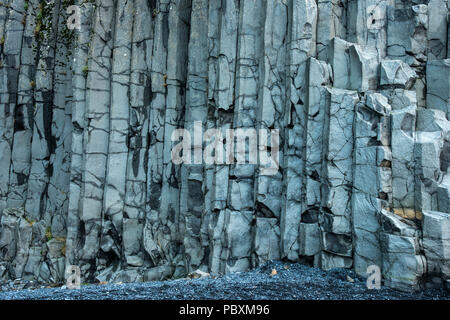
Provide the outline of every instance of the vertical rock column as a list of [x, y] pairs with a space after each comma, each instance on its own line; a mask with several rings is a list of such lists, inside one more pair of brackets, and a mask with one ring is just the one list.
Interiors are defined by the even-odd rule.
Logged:
[[320, 225], [322, 232], [322, 246], [324, 251], [339, 256], [329, 260], [330, 266], [326, 258], [327, 254], [322, 257], [322, 267], [326, 269], [334, 266], [347, 267], [351, 264], [351, 259], [353, 255], [352, 230], [352, 212], [351, 201], [353, 177], [353, 149], [354, 145], [353, 128], [355, 108], [359, 100], [357, 92], [338, 89], [331, 89], [328, 94], [325, 112], [324, 135], [324, 154], [322, 172], [324, 180], [322, 187], [322, 201], [320, 219]]
[[182, 228], [184, 224], [184, 219], [180, 217], [180, 197], [181, 183], [180, 168], [173, 163], [171, 152], [173, 144], [171, 140], [172, 133], [179, 128], [183, 128], [184, 124], [184, 112], [186, 105], [186, 97], [185, 92], [187, 76], [188, 46], [188, 42], [190, 29], [188, 23], [191, 12], [191, 1], [187, 0], [178, 0], [168, 5], [168, 24], [170, 28], [167, 40], [168, 51], [167, 58], [167, 73], [165, 83], [166, 90], [165, 105], [163, 153], [163, 168], [162, 194], [160, 208], [158, 213], [159, 219], [164, 227], [163, 232], [169, 241], [165, 249], [170, 260], [176, 268], [175, 275], [185, 273], [184, 254], [182, 247], [184, 232]]
[[7, 198], [9, 182], [9, 164], [11, 160], [11, 147], [13, 131], [13, 106], [9, 103], [8, 89], [7, 82], [8, 84], [7, 71], [10, 69], [5, 68], [5, 60], [4, 47], [6, 39], [6, 25], [9, 15], [9, 11], [8, 7], [9, 1], [7, 1], [0, 6], [0, 45], [1, 45], [0, 68], [1, 85], [0, 100], [0, 161], [8, 165], [0, 166], [0, 209], [2, 213], [7, 205]]
[[[448, 13], [447, 16], [447, 26], [448, 24], [447, 31], [447, 54], [446, 58], [449, 59], [450, 59], [450, 13]], [[450, 10], [450, 5], [448, 2], [447, 5], [448, 10]]]
[[416, 210], [423, 213], [422, 229], [423, 233], [423, 247], [427, 265], [427, 287], [441, 287], [445, 285], [449, 288], [449, 273], [448, 230], [450, 193], [450, 189], [448, 165], [449, 161], [447, 160], [450, 149], [450, 144], [447, 139], [450, 131], [450, 123], [446, 117], [446, 113], [440, 110], [422, 109], [417, 112], [417, 136], [415, 154], [416, 171], [415, 175], [416, 199]]
[[[216, 1], [211, 1], [208, 6], [207, 56], [208, 67], [207, 82], [207, 109], [206, 129], [215, 134], [213, 141], [209, 140], [204, 142], [210, 143], [211, 148], [223, 144], [224, 135], [217, 126], [218, 110], [216, 99], [218, 82], [219, 76], [218, 72], [219, 64], [220, 36], [221, 18], [223, 13], [222, 6], [222, 2]], [[204, 212], [201, 223], [200, 230], [200, 239], [204, 252], [201, 270], [209, 270], [211, 258], [211, 244], [213, 240], [210, 234], [210, 224], [216, 215], [214, 211], [215, 185], [214, 181], [216, 168], [223, 167], [224, 160], [223, 155], [220, 161], [218, 157], [214, 157], [214, 163], [205, 163], [205, 177], [203, 181], [204, 195]], [[205, 157], [209, 151], [211, 158], [213, 154], [211, 150], [212, 149], [205, 150]], [[220, 152], [213, 155], [219, 156]]]
[[380, 85], [383, 89], [383, 93], [388, 99], [392, 107], [391, 122], [392, 179], [392, 201], [393, 211], [398, 215], [411, 219], [420, 218], [420, 214], [415, 211], [415, 199], [414, 195], [415, 191], [414, 174], [415, 169], [414, 160], [414, 153], [416, 134], [416, 114], [417, 110], [416, 99], [416, 91], [409, 91], [414, 86], [416, 79], [416, 74], [409, 65], [400, 60], [383, 60], [381, 64]]
[[450, 241], [450, 214], [447, 212], [424, 211], [423, 238], [423, 245], [427, 262], [427, 271], [429, 274], [431, 287], [441, 287], [444, 282], [448, 290], [450, 283], [450, 249], [449, 251]]
[[72, 78], [73, 97], [72, 112], [72, 134], [69, 193], [69, 204], [67, 216], [66, 264], [71, 265], [78, 265], [79, 258], [78, 241], [81, 241], [80, 225], [81, 211], [80, 209], [82, 184], [84, 153], [84, 139], [87, 122], [85, 117], [86, 105], [86, 86], [88, 71], [88, 57], [93, 7], [91, 3], [85, 3], [81, 4], [77, 2], [81, 9], [80, 24], [80, 28], [74, 40], [74, 47], [72, 67], [73, 71]]
[[449, 200], [448, 162], [446, 159], [450, 145], [448, 141], [448, 135], [450, 131], [450, 123], [446, 118], [446, 114], [439, 110], [419, 109], [417, 115], [417, 135], [414, 160], [416, 164], [415, 181], [415, 203], [417, 212], [426, 211], [438, 211], [447, 212]]
[[393, 209], [398, 215], [414, 219], [420, 216], [415, 212], [414, 193], [414, 147], [416, 116], [416, 106], [412, 105], [404, 109], [396, 110], [392, 112], [392, 183]]
[[436, 60], [445, 59], [447, 56], [447, 51], [446, 44], [448, 40], [446, 35], [448, 27], [447, 26], [448, 22], [447, 18], [448, 14], [448, 0], [430, 0], [428, 4], [428, 14], [429, 18], [428, 25], [428, 30], [427, 34], [428, 38], [428, 60]]
[[440, 110], [447, 114], [447, 119], [450, 119], [450, 59], [443, 60], [438, 60], [430, 61], [427, 65], [427, 107], [431, 109], [435, 109]]
[[389, 125], [389, 117], [391, 109], [385, 97], [380, 94], [372, 93], [367, 97], [365, 102], [359, 103], [356, 109], [354, 128], [354, 165], [353, 180], [352, 201], [354, 244], [354, 270], [361, 275], [366, 275], [368, 266], [375, 265], [381, 268], [382, 260], [378, 234], [380, 230], [379, 215], [382, 209], [389, 206], [389, 188], [390, 184], [383, 176], [389, 176], [391, 157], [389, 148], [385, 145], [390, 139], [389, 131], [383, 130], [384, 126]]
[[[256, 149], [250, 133], [248, 142], [246, 141], [247, 129], [257, 128], [258, 96], [258, 86], [260, 78], [259, 71], [259, 65], [261, 61], [262, 39], [261, 30], [266, 15], [264, 11], [265, 5], [264, 1], [251, 0], [240, 2], [240, 28], [238, 34], [237, 60], [234, 119], [234, 128], [242, 131], [232, 138], [236, 145], [234, 156], [234, 164], [230, 167], [227, 206], [225, 215], [227, 222], [224, 229], [226, 243], [224, 247], [227, 248], [225, 268], [225, 273], [245, 271], [251, 268], [252, 238], [252, 228], [254, 215], [255, 193], [255, 165], [236, 163], [240, 159], [254, 156], [250, 154], [252, 148]], [[238, 142], [245, 146], [244, 153], [237, 147]]]
[[150, 263], [143, 244], [143, 229], [148, 214], [146, 210], [147, 178], [147, 172], [149, 157], [148, 151], [149, 139], [149, 119], [151, 99], [151, 84], [150, 73], [152, 61], [151, 57], [153, 46], [153, 24], [152, 9], [147, 2], [135, 1], [133, 9], [134, 15], [131, 51], [130, 95], [129, 100], [130, 105], [128, 137], [127, 178], [125, 196], [125, 213], [128, 220], [124, 220], [123, 231], [123, 237], [126, 260], [128, 265], [137, 267], [148, 266]]
[[419, 76], [414, 87], [417, 93], [417, 99], [418, 107], [425, 107], [426, 103], [425, 98], [425, 92], [426, 84], [424, 81], [425, 67], [427, 59], [427, 46], [428, 12], [428, 6], [421, 4], [419, 5], [409, 6], [402, 8], [395, 8], [390, 5], [387, 9], [388, 20], [387, 31], [387, 56], [391, 59], [398, 59], [403, 61], [412, 67]]
[[53, 101], [51, 111], [49, 117], [51, 113], [51, 122], [49, 121], [48, 126], [49, 126], [46, 140], [55, 145], [49, 145], [50, 157], [48, 170], [49, 178], [49, 182], [46, 191], [46, 206], [44, 214], [44, 220], [50, 225], [52, 237], [59, 242], [64, 243], [67, 232], [66, 227], [66, 223], [69, 199], [68, 198], [70, 175], [71, 149], [71, 141], [72, 123], [71, 119], [72, 107], [72, 87], [70, 70], [70, 66], [72, 58], [73, 38], [73, 32], [67, 29], [67, 22], [68, 16], [66, 12], [67, 6], [64, 2], [59, 5], [54, 7], [56, 11], [53, 23], [57, 32], [55, 36], [55, 52], [53, 86]]
[[[233, 124], [233, 115], [235, 100], [236, 70], [237, 66], [237, 54], [239, 25], [239, 1], [235, 0], [227, 0], [222, 2], [222, 6], [220, 12], [220, 17], [218, 47], [217, 76], [213, 98], [215, 105], [215, 115], [217, 113], [216, 128], [222, 131], [222, 135], [226, 143], [226, 148], [235, 148], [231, 141], [226, 141], [226, 130], [232, 128]], [[208, 230], [210, 241], [210, 249], [209, 266], [212, 272], [224, 272], [225, 246], [224, 229], [227, 200], [228, 195], [229, 177], [230, 166], [226, 164], [215, 166], [212, 182], [211, 199], [211, 204], [212, 214], [208, 224]]]
[[426, 271], [426, 262], [422, 247], [421, 231], [412, 220], [402, 218], [392, 213], [382, 210], [380, 218], [381, 231], [379, 235], [382, 252], [382, 276], [384, 280], [384, 285], [394, 288], [407, 291], [417, 290], [423, 287], [423, 276]]
[[155, 265], [164, 265], [169, 263], [168, 248], [169, 244], [167, 238], [170, 232], [164, 226], [163, 222], [167, 219], [165, 214], [160, 222], [159, 213], [162, 195], [163, 167], [165, 98], [167, 83], [167, 59], [169, 23], [168, 18], [168, 1], [157, 1], [155, 7], [150, 7], [151, 12], [154, 23], [154, 39], [151, 57], [151, 87], [152, 97], [149, 112], [148, 152], [149, 156], [148, 160], [147, 177], [147, 217], [143, 233], [145, 250], [149, 254], [152, 261]]
[[[134, 1], [130, 11], [135, 13], [134, 18], [130, 22], [131, 28], [129, 37], [124, 33], [124, 39], [131, 41], [128, 52], [118, 53], [118, 60], [121, 61], [120, 55], [130, 56], [130, 66], [131, 77], [127, 96], [128, 101], [123, 101], [129, 105], [128, 112], [128, 130], [124, 129], [128, 133], [126, 143], [128, 150], [126, 165], [126, 184], [124, 203], [122, 238], [126, 264], [130, 267], [144, 267], [146, 255], [142, 245], [143, 231], [146, 215], [145, 209], [146, 193], [146, 167], [148, 160], [145, 149], [147, 145], [148, 119], [148, 106], [150, 102], [149, 92], [150, 88], [149, 70], [148, 66], [150, 60], [146, 50], [150, 51], [153, 44], [151, 40], [152, 22], [151, 14], [147, 4]], [[125, 8], [124, 16], [130, 15]]]
[[[277, 146], [271, 145], [272, 136], [270, 130], [275, 129], [280, 131], [284, 126], [286, 100], [286, 81], [285, 77], [286, 71], [286, 50], [284, 44], [287, 34], [288, 7], [281, 1], [267, 1], [264, 25], [263, 43], [264, 47], [264, 57], [260, 64], [260, 87], [258, 99], [260, 111], [257, 117], [257, 128], [263, 130], [259, 135], [259, 152], [268, 154], [272, 151], [271, 157], [278, 156], [276, 164], [283, 163], [283, 153], [275, 154]], [[282, 207], [282, 169], [275, 167], [270, 172], [270, 166], [261, 163], [261, 153], [256, 184], [256, 221], [254, 245], [255, 257], [254, 266], [262, 264], [269, 260], [280, 260], [280, 218]], [[280, 132], [282, 141], [284, 141], [284, 132]], [[264, 142], [268, 148], [261, 147]], [[272, 162], [271, 166], [276, 165]]]
[[307, 79], [307, 62], [309, 57], [316, 55], [316, 42], [317, 8], [315, 1], [289, 1], [288, 12], [288, 30], [286, 59], [288, 67], [286, 71], [287, 76], [286, 83], [285, 131], [285, 142], [283, 148], [284, 157], [283, 190], [285, 196], [280, 219], [281, 257], [294, 261], [299, 258], [299, 225], [302, 213], [302, 194], [304, 179], [303, 175], [304, 165], [304, 157], [306, 114], [306, 98], [308, 90]]
[[25, 17], [24, 0], [13, 0], [8, 5], [9, 15], [6, 22], [3, 49], [5, 74], [5, 83], [4, 87], [6, 91], [3, 95], [2, 102], [9, 104], [10, 111], [13, 117], [13, 134], [11, 138], [7, 137], [7, 141], [11, 141], [11, 160], [9, 163], [9, 180], [7, 200], [7, 206], [17, 208], [23, 206], [26, 199], [27, 183], [30, 171], [31, 157], [30, 151], [33, 121], [32, 120], [33, 104], [29, 102], [19, 104], [19, 91], [23, 93], [25, 82], [19, 83], [22, 56], [23, 38], [25, 27], [23, 23]]
[[82, 274], [89, 279], [92, 275], [92, 271], [95, 270], [97, 254], [100, 246], [100, 235], [103, 216], [103, 200], [109, 145], [111, 92], [111, 76], [115, 10], [115, 0], [100, 0], [96, 6], [93, 20], [93, 34], [91, 39], [88, 66], [88, 73], [86, 89], [86, 127], [84, 139], [85, 156], [83, 165], [80, 232], [84, 233], [85, 236], [81, 245], [80, 261]]
[[[331, 83], [331, 66], [325, 62], [311, 58], [308, 61], [307, 81], [308, 91], [306, 102], [306, 122], [305, 131], [304, 168], [303, 175], [305, 180], [303, 186], [303, 200], [301, 218], [302, 223], [315, 223], [319, 222], [320, 208], [322, 200], [321, 184], [324, 182], [322, 174], [322, 160], [324, 155], [323, 150], [326, 105], [328, 101], [328, 87]], [[310, 244], [306, 243], [302, 247], [314, 246], [314, 242]], [[315, 241], [311, 237], [310, 240]]]
[[330, 41], [335, 37], [346, 38], [346, 31], [347, 25], [346, 12], [345, 8], [347, 5], [348, 0], [318, 0], [317, 3], [318, 12], [317, 27], [317, 58], [320, 60], [326, 61], [328, 52], [327, 48]]
[[347, 40], [360, 45], [367, 45], [374, 46], [378, 53], [378, 58], [383, 58], [386, 56], [387, 44], [387, 6], [394, 4], [395, 0], [348, 0], [347, 15], [346, 13], [347, 23]]
[[[106, 179], [104, 189], [104, 198], [102, 215], [101, 246], [103, 252], [118, 256], [116, 260], [122, 258], [122, 253], [120, 249], [122, 243], [115, 243], [114, 239], [118, 240], [123, 237], [125, 258], [126, 262], [130, 263], [127, 239], [122, 232], [124, 215], [128, 212], [124, 209], [127, 169], [127, 163], [129, 143], [129, 121], [130, 105], [129, 101], [130, 91], [130, 73], [132, 49], [131, 47], [133, 24], [134, 1], [129, 0], [124, 3], [113, 8], [115, 15], [114, 39], [112, 57], [111, 83], [110, 120], [109, 145], [106, 170]], [[100, 264], [103, 268], [106, 261]], [[138, 234], [135, 230], [134, 235]]]
[[44, 40], [49, 35], [46, 33], [40, 34], [36, 32], [39, 25], [52, 23], [51, 27], [50, 32], [57, 35], [59, 27], [52, 24], [58, 14], [57, 10], [44, 17], [42, 13], [44, 7], [40, 6], [38, 1], [35, 2], [29, 2], [29, 7], [33, 10], [40, 12], [43, 17], [40, 21], [36, 21], [35, 17], [31, 16], [26, 19], [29, 21], [34, 20], [34, 26], [29, 37], [35, 40], [32, 42], [35, 52], [39, 48], [40, 56], [36, 58], [36, 62], [32, 61], [35, 71], [35, 80], [28, 80], [34, 82], [34, 120], [33, 135], [31, 147], [31, 169], [28, 184], [27, 201], [26, 199], [25, 208], [29, 215], [37, 222], [45, 214], [47, 197], [45, 193], [48, 186], [50, 170], [50, 152], [54, 153], [55, 141], [51, 133], [53, 98], [53, 84], [55, 61], [56, 37]]
[[[31, 163], [30, 174], [28, 181], [25, 208], [28, 213], [35, 221], [40, 220], [42, 214], [45, 209], [45, 203], [46, 197], [44, 193], [48, 182], [48, 165], [50, 156], [48, 149], [49, 142], [45, 138], [52, 136], [48, 134], [51, 129], [51, 120], [45, 131], [46, 113], [51, 105], [53, 97], [51, 90], [53, 83], [53, 69], [46, 78], [41, 77], [43, 74], [42, 69], [47, 67], [48, 62], [48, 69], [52, 69], [54, 65], [55, 41], [51, 41], [48, 45], [41, 45], [43, 35], [36, 36], [37, 23], [42, 23], [42, 21], [37, 21], [36, 16], [31, 13], [35, 10], [40, 13], [41, 9], [38, 1], [29, 2], [28, 12], [26, 15], [26, 27], [24, 32], [24, 36], [26, 40], [23, 50], [24, 65], [21, 69], [21, 82], [24, 89], [20, 99], [25, 100], [32, 106], [34, 120], [32, 141], [31, 144]], [[38, 46], [44, 57], [48, 53], [48, 57], [47, 63], [40, 59], [37, 61], [36, 53]], [[52, 20], [51, 16], [45, 18]], [[57, 32], [57, 28], [51, 30]]]
[[[208, 188], [205, 173], [204, 160], [207, 155], [203, 155], [204, 146], [203, 142], [203, 133], [207, 124], [208, 109], [207, 105], [208, 73], [208, 29], [204, 27], [208, 24], [208, 0], [193, 0], [192, 4], [190, 37], [188, 53], [189, 59], [188, 63], [186, 111], [184, 128], [191, 133], [191, 141], [193, 148], [191, 158], [194, 163], [183, 166], [182, 175], [182, 185], [180, 209], [180, 219], [185, 219], [185, 233], [183, 241], [185, 250], [185, 256], [188, 273], [197, 269], [202, 265], [205, 258], [205, 251], [202, 244], [201, 233], [202, 222], [204, 218], [206, 203], [205, 192]], [[195, 129], [201, 124], [200, 133]]]

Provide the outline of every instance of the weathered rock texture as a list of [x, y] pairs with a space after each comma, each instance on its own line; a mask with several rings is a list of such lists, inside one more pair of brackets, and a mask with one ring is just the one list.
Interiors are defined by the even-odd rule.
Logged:
[[[368, 266], [379, 265], [386, 285], [407, 290], [450, 283], [450, 60], [449, 5], [447, 0], [128, 0], [66, 1], [10, 0], [0, 2], [0, 278], [23, 278], [57, 282], [64, 281], [66, 265], [80, 265], [83, 281], [143, 281], [179, 277], [197, 269], [217, 273], [244, 271], [276, 258], [304, 262], [323, 268], [354, 268], [359, 275], [366, 275]], [[178, 165], [171, 162], [172, 134], [178, 127], [193, 130], [196, 121], [206, 129], [248, 128], [280, 130], [280, 169], [276, 175], [262, 175], [258, 166], [195, 163]], [[81, 29], [72, 31], [66, 27], [68, 5], [80, 5]]]

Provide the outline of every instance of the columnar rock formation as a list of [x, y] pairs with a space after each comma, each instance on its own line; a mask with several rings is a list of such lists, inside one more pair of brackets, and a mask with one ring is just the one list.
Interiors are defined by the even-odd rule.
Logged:
[[[379, 266], [386, 285], [407, 290], [450, 284], [450, 3], [445, 0], [119, 0], [73, 1], [5, 0], [0, 5], [0, 278], [20, 278], [62, 282], [68, 265], [80, 266], [83, 281], [146, 281], [180, 277], [196, 269], [217, 273], [244, 271], [273, 259], [299, 261], [325, 269], [352, 268], [365, 277], [369, 266]], [[202, 123], [203, 131], [216, 128], [223, 131], [230, 128], [280, 130], [279, 171], [275, 174], [263, 175], [259, 166], [250, 164], [177, 164], [172, 161], [172, 134], [181, 127], [194, 131], [194, 123]], [[65, 22], [73, 18], [67, 8], [74, 4], [80, 7], [81, 29], [69, 30]], [[200, 152], [207, 142], [195, 143], [193, 152]], [[222, 141], [229, 148], [233, 137]]]

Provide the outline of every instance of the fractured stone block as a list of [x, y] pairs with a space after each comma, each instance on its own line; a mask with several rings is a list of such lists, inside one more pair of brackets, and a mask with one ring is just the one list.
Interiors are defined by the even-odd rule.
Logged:
[[327, 182], [322, 185], [323, 199], [322, 206], [326, 212], [328, 212], [335, 216], [341, 217], [344, 219], [337, 219], [332, 225], [342, 228], [341, 230], [331, 231], [337, 233], [351, 233], [350, 224], [344, 221], [350, 220], [351, 212], [351, 190], [347, 187], [352, 184], [353, 178], [353, 152], [354, 146], [353, 125], [356, 105], [360, 99], [356, 92], [332, 88], [329, 92], [330, 97], [326, 109], [326, 118], [324, 132], [324, 146], [323, 175]]
[[351, 268], [353, 264], [353, 260], [351, 258], [338, 255], [336, 255], [323, 251], [320, 254], [315, 257], [315, 266], [327, 271], [329, 270], [338, 268], [347, 269]]
[[446, 46], [447, 40], [447, 14], [448, 16], [447, 0], [431, 0], [428, 4], [428, 60], [436, 60], [445, 59], [447, 50]]
[[408, 90], [414, 85], [417, 76], [414, 70], [407, 64], [400, 60], [383, 60], [381, 63], [380, 86], [390, 86], [399, 87]]
[[414, 196], [414, 158], [415, 138], [416, 116], [416, 107], [411, 105], [408, 109], [394, 110], [391, 115], [392, 119], [392, 183], [393, 203], [394, 209], [415, 209]]
[[450, 119], [450, 58], [445, 60], [435, 60], [428, 62], [427, 67], [427, 107], [432, 109], [436, 109], [444, 111], [447, 115], [447, 119]]
[[378, 69], [379, 61], [378, 54], [375, 48], [370, 46], [360, 46], [354, 45], [349, 48], [350, 64], [350, 85], [347, 89], [362, 91], [374, 90], [377, 89], [378, 83]]
[[336, 88], [346, 89], [350, 87], [350, 65], [351, 63], [349, 55], [349, 50], [352, 45], [352, 43], [345, 41], [340, 38], [336, 37], [330, 41], [328, 49], [328, 61], [332, 67], [333, 73], [333, 86]]
[[255, 237], [255, 252], [257, 261], [256, 265], [261, 265], [268, 261], [273, 260], [280, 260], [280, 251], [279, 246], [280, 232], [278, 224], [278, 220], [273, 218], [256, 218]]
[[445, 280], [450, 279], [450, 214], [448, 213], [431, 211], [423, 211], [423, 244], [425, 255], [427, 259], [428, 273], [439, 277]]
[[302, 256], [313, 256], [317, 254], [321, 251], [321, 245], [320, 234], [321, 236], [319, 225], [318, 223], [300, 223], [299, 236], [299, 254]]
[[347, 0], [347, 39], [352, 42], [362, 45], [370, 45], [375, 46], [378, 52], [378, 56], [381, 58], [385, 57], [386, 53], [386, 40], [387, 18], [386, 9], [388, 5], [392, 4], [392, 0]]
[[413, 290], [417, 290], [421, 288], [421, 284], [422, 278], [426, 271], [426, 264], [425, 257], [420, 254], [420, 248], [417, 238], [400, 236], [385, 233], [381, 233], [380, 238], [383, 253], [382, 257], [383, 261], [382, 270], [382, 274], [385, 285], [402, 290], [408, 291]]
[[388, 24], [387, 29], [387, 55], [392, 59], [400, 59], [410, 65], [416, 63], [415, 59], [423, 59], [426, 57], [427, 39], [427, 28], [428, 24], [427, 5], [417, 5], [406, 8], [397, 8], [390, 6], [387, 7]]
[[346, 13], [343, 7], [338, 0], [319, 0], [317, 4], [318, 11], [317, 30], [317, 55], [320, 60], [326, 61], [328, 52], [326, 50], [330, 40], [334, 38], [334, 37], [345, 38], [346, 32], [346, 19], [345, 15]]
[[322, 232], [322, 249], [328, 252], [338, 255], [348, 257], [352, 257], [352, 240], [351, 236], [347, 235], [340, 235], [332, 233]]
[[253, 219], [253, 212], [247, 211], [242, 211], [242, 212], [227, 210], [228, 224], [225, 226], [226, 242], [224, 247], [227, 248], [227, 254], [225, 270], [226, 273], [247, 271], [250, 268], [251, 264], [252, 234], [251, 230], [252, 228], [251, 224]]

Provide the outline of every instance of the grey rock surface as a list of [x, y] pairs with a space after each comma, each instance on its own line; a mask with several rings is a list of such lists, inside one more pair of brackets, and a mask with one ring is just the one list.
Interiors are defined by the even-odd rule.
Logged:
[[[386, 286], [408, 291], [445, 286], [450, 276], [449, 236], [450, 192], [450, 7], [449, 1], [351, 0], [189, 0], [119, 1], [115, 0], [73, 1], [80, 9], [80, 29], [68, 30], [68, 1], [5, 0], [0, 5], [0, 280], [21, 280], [63, 284], [67, 280], [66, 267], [79, 266], [83, 282], [145, 282], [184, 277], [194, 271], [221, 274], [249, 271], [271, 260], [299, 261], [324, 270], [347, 268], [366, 278], [368, 266], [379, 266]], [[230, 148], [235, 138], [227, 135], [227, 129], [258, 129], [258, 140], [269, 130], [267, 154], [275, 155], [274, 130], [280, 137], [276, 172], [266, 175], [263, 160], [257, 156], [257, 165], [236, 163], [243, 154], [237, 153], [223, 161], [215, 148], [212, 163], [204, 161], [210, 144], [198, 136], [208, 133], [215, 144]], [[182, 154], [194, 162], [181, 164], [173, 162], [174, 136], [182, 127], [190, 131], [193, 147]], [[253, 145], [245, 140], [247, 158]]]

